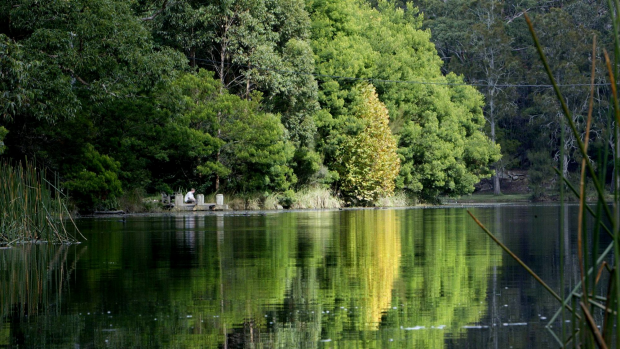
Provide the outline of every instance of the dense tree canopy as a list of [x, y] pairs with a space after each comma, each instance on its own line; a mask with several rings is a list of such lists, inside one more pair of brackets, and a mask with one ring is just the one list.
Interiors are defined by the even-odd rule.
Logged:
[[[399, 189], [428, 202], [444, 195], [457, 196], [471, 193], [479, 180], [507, 168], [528, 168], [534, 159], [537, 164], [559, 161], [562, 148], [565, 174], [576, 168], [575, 139], [567, 136], [561, 144], [562, 122], [525, 25], [523, 13], [528, 10], [579, 128], [585, 121], [587, 86], [592, 36], [597, 35], [603, 48], [611, 41], [605, 2], [521, 2], [478, 1], [304, 0], [165, 1], [161, 0], [41, 2], [30, 0], [9, 0], [0, 4], [0, 150], [9, 159], [32, 158], [60, 175], [61, 182], [81, 208], [114, 207], [126, 191], [170, 192], [193, 186], [204, 192], [277, 193], [314, 185], [329, 186], [346, 201], [361, 196], [368, 204]], [[592, 153], [606, 148], [613, 138], [608, 120], [608, 89], [601, 84], [596, 90]], [[362, 82], [375, 87], [377, 100], [371, 103], [385, 106], [390, 123], [369, 121], [359, 109], [366, 99]], [[380, 184], [364, 173], [388, 173]], [[603, 66], [597, 68], [597, 82], [606, 82]], [[352, 174], [365, 179], [352, 186]], [[356, 153], [364, 148], [367, 158]]]
[[261, 96], [254, 92], [251, 100], [245, 100], [224, 90], [220, 94], [220, 81], [214, 79], [211, 72], [202, 70], [197, 74], [185, 74], [172, 84], [172, 93], [162, 96], [162, 106], [171, 111], [177, 127], [184, 129], [183, 133], [192, 144], [191, 156], [195, 158], [195, 171], [206, 179], [212, 178], [216, 181], [214, 190], [219, 190], [219, 178], [225, 178], [228, 191], [271, 190], [286, 190], [297, 180], [288, 165], [293, 157], [294, 147], [285, 138], [285, 129], [277, 115], [260, 111]]
[[417, 6], [424, 16], [423, 28], [430, 30], [439, 55], [445, 63], [443, 67], [444, 73], [453, 72], [463, 75], [465, 82], [477, 85], [485, 97], [484, 115], [487, 120], [487, 135], [502, 146], [503, 159], [494, 166], [500, 172], [504, 169], [528, 169], [541, 163], [559, 167], [562, 159], [562, 170], [569, 178], [580, 160], [576, 151], [576, 140], [564, 129], [566, 137], [562, 144], [562, 125], [559, 105], [533, 44], [523, 15], [526, 11], [531, 18], [552, 70], [580, 132], [585, 136], [585, 123], [587, 111], [593, 36], [597, 37], [598, 48], [596, 53], [597, 67], [595, 81], [599, 84], [595, 88], [594, 120], [590, 137], [594, 146], [590, 148], [594, 158], [613, 138], [609, 117], [609, 89], [605, 85], [607, 76], [602, 57], [603, 48], [610, 52], [613, 35], [606, 1], [508, 1], [486, 0], [473, 2], [457, 0], [419, 0], [408, 4], [393, 0], [400, 7]]
[[[499, 159], [499, 148], [490, 142], [482, 132], [484, 125], [482, 96], [471, 87], [461, 86], [462, 80], [454, 75], [443, 76], [440, 70], [442, 63], [430, 41], [430, 32], [420, 30], [423, 21], [415, 9], [405, 11], [385, 2], [380, 2], [377, 10], [357, 1], [312, 1], [310, 9], [313, 22], [313, 45], [319, 73], [332, 76], [345, 76], [371, 80], [376, 84], [379, 97], [389, 110], [392, 131], [400, 137], [399, 146], [402, 168], [397, 182], [399, 186], [426, 200], [434, 200], [439, 194], [458, 195], [471, 193], [479, 179], [492, 174], [487, 165]], [[359, 132], [363, 127], [355, 117], [353, 108], [359, 93], [349, 79], [328, 78], [320, 87], [319, 99], [323, 107], [317, 123], [320, 136], [319, 147], [325, 155], [327, 164], [339, 162], [337, 150], [348, 134]], [[396, 83], [400, 81], [426, 83]]]

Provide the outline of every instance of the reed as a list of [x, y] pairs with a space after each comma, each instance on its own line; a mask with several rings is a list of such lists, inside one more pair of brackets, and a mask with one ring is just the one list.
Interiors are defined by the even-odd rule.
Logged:
[[[29, 163], [14, 165], [4, 162], [0, 162], [0, 212], [0, 247], [5, 247], [20, 243], [42, 243], [46, 242], [60, 244], [77, 243], [76, 239], [67, 229], [67, 221], [73, 221], [62, 199], [57, 186], [46, 180], [43, 171], [37, 170], [35, 166]], [[74, 224], [75, 231], [79, 232]]]
[[[564, 120], [575, 137], [582, 158], [579, 188], [576, 188], [556, 169], [560, 182], [574, 194], [579, 202], [578, 222], [576, 236], [579, 265], [578, 275], [580, 280], [576, 286], [568, 292], [564, 292], [563, 279], [560, 283], [562, 288], [558, 294], [550, 287], [501, 242], [470, 212], [471, 216], [482, 229], [486, 233], [544, 287], [560, 303], [557, 312], [549, 321], [547, 328], [560, 347], [589, 348], [610, 348], [619, 346], [620, 332], [620, 269], [617, 264], [620, 253], [620, 199], [618, 171], [614, 171], [615, 194], [612, 206], [606, 201], [605, 186], [606, 161], [594, 164], [588, 156], [589, 136], [582, 139], [553, 75], [529, 17], [525, 15], [526, 21], [544, 67], [552, 84], [564, 116]], [[618, 78], [618, 65], [620, 57], [620, 38], [617, 33], [620, 26], [620, 0], [608, 0], [615, 40], [614, 45], [614, 62], [604, 53], [610, 83], [612, 112], [610, 123], [614, 122], [615, 149], [620, 149], [620, 107], [616, 82]], [[585, 132], [588, 136], [592, 117], [594, 79], [596, 59], [596, 38], [594, 38], [592, 56], [592, 73], [589, 103], [589, 111]], [[586, 200], [586, 188], [590, 184], [596, 189], [597, 202], [589, 204]], [[601, 235], [609, 235], [613, 241], [604, 250], [601, 245]], [[617, 153], [615, 154], [616, 169], [620, 164]], [[571, 318], [571, 325], [567, 326], [565, 320]], [[564, 206], [563, 189], [560, 198]], [[559, 224], [568, 224], [561, 220]], [[615, 258], [610, 258], [612, 251]]]
[[379, 198], [375, 203], [376, 206], [381, 207], [404, 207], [415, 206], [416, 203], [415, 200], [409, 198], [405, 192], [399, 191], [400, 192], [395, 192], [392, 196]]
[[309, 187], [311, 188], [306, 188], [296, 193], [290, 208], [293, 209], [331, 209], [343, 207], [343, 202], [338, 197], [334, 196], [330, 190], [322, 187]]
[[[267, 194], [261, 193], [239, 194], [226, 194], [227, 202], [228, 206], [234, 210], [275, 210], [284, 207], [292, 209], [331, 209], [344, 207], [342, 201], [332, 194], [331, 190], [321, 187], [308, 187], [296, 192], [290, 191], [283, 193], [273, 193]], [[206, 201], [215, 202], [214, 195], [206, 196]], [[403, 197], [399, 196], [396, 202], [402, 202]]]

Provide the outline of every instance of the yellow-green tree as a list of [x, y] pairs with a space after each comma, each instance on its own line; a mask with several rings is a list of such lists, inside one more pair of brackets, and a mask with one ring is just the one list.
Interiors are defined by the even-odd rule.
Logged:
[[340, 149], [340, 162], [337, 168], [341, 179], [340, 189], [344, 196], [349, 199], [361, 202], [371, 202], [382, 196], [390, 196], [394, 190], [394, 181], [400, 170], [400, 160], [397, 154], [397, 143], [389, 127], [389, 117], [387, 108], [378, 98], [375, 88], [369, 84], [358, 85], [361, 97], [354, 107], [354, 114], [356, 119], [352, 122], [350, 133], [345, 136]]

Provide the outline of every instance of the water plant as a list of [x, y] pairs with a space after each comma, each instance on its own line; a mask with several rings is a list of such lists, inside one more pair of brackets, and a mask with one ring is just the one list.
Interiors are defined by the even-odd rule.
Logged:
[[37, 243], [46, 242], [58, 244], [77, 243], [77, 239], [67, 229], [68, 220], [72, 223], [75, 230], [79, 233], [63, 200], [57, 186], [46, 180], [44, 171], [37, 169], [35, 165], [28, 163], [13, 165], [4, 161], [0, 163], [0, 216], [0, 248], [9, 246], [19, 243]]
[[[552, 73], [529, 16], [525, 16], [533, 40], [561, 107], [565, 122], [576, 141], [582, 160], [579, 188], [575, 188], [559, 169], [555, 169], [560, 178], [560, 198], [563, 206], [565, 188], [572, 192], [579, 201], [578, 222], [576, 234], [576, 246], [579, 263], [579, 282], [571, 289], [565, 292], [563, 279], [560, 292], [556, 292], [502, 243], [470, 212], [469, 213], [479, 226], [503, 249], [535, 278], [560, 304], [556, 313], [549, 321], [547, 328], [555, 339], [560, 347], [591, 348], [608, 348], [618, 346], [620, 337], [620, 271], [617, 260], [620, 255], [620, 196], [618, 171], [614, 171], [612, 183], [616, 184], [613, 203], [608, 203], [605, 194], [605, 186], [607, 169], [604, 161], [595, 164], [588, 155], [588, 146], [593, 107], [594, 85], [596, 66], [596, 38], [593, 39], [592, 60], [592, 72], [588, 115], [584, 139], [582, 139], [559, 87]], [[618, 149], [620, 149], [620, 108], [617, 89], [618, 69], [620, 58], [620, 39], [618, 32], [620, 25], [620, 0], [608, 0], [609, 9], [614, 37], [614, 62], [610, 59], [608, 53], [604, 51], [611, 92], [611, 105], [610, 122], [613, 126], [614, 134], [615, 166], [618, 166]], [[589, 181], [595, 189], [597, 196], [596, 202], [586, 202], [586, 186]], [[602, 243], [608, 236], [612, 241], [605, 249]], [[568, 224], [560, 219], [560, 225]], [[565, 246], [562, 240], [560, 248]], [[562, 269], [559, 275], [565, 275]], [[608, 158], [606, 153], [602, 158]], [[560, 268], [564, 268], [561, 261]]]

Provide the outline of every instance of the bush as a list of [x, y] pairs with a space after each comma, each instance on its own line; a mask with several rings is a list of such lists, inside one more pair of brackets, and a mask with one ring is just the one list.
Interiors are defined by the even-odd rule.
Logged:
[[405, 192], [401, 191], [399, 192], [395, 192], [392, 196], [379, 198], [375, 203], [376, 206], [381, 207], [405, 207], [412, 206], [416, 204], [415, 199], [409, 198]]
[[306, 188], [296, 193], [295, 198], [290, 207], [292, 209], [321, 209], [340, 208], [344, 205], [341, 200], [333, 195], [329, 189], [318, 187], [313, 187], [311, 188]]

